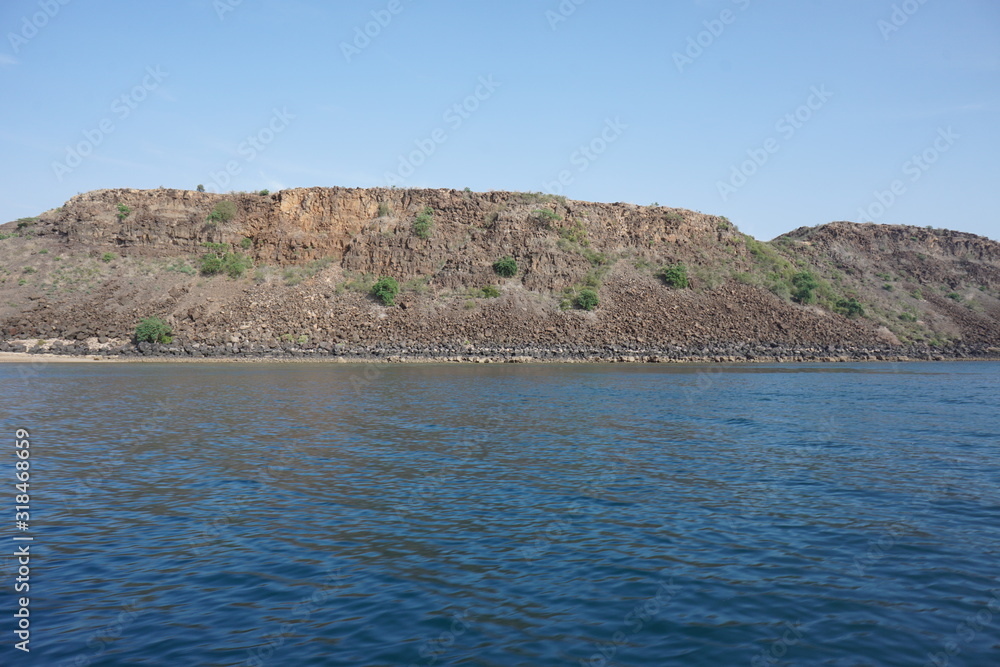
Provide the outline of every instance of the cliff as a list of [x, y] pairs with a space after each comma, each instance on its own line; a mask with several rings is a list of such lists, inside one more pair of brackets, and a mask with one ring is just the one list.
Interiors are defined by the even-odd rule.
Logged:
[[[978, 355], [1000, 343], [1000, 243], [961, 232], [840, 222], [796, 230], [769, 243], [755, 241], [724, 218], [673, 208], [582, 202], [534, 193], [377, 189], [310, 188], [268, 193], [211, 194], [184, 190], [102, 190], [77, 195], [58, 209], [0, 226], [0, 350], [20, 344], [67, 347], [73, 351], [126, 348], [140, 319], [159, 315], [174, 328], [174, 354], [225, 347], [227, 352], [363, 350], [396, 352], [482, 348], [494, 350], [556, 349], [698, 352], [721, 351], [753, 358], [770, 349], [972, 349]], [[379, 276], [393, 276], [403, 287], [394, 307], [386, 307], [369, 293]], [[231, 275], [205, 275], [204, 255], [240, 260]], [[684, 265], [690, 280], [687, 288], [668, 285], [659, 274], [663, 267]], [[574, 307], [587, 288], [596, 291], [601, 302], [592, 312]], [[492, 264], [511, 256], [519, 269], [514, 277], [500, 278]], [[419, 215], [429, 216], [429, 230], [417, 234], [413, 225]]]

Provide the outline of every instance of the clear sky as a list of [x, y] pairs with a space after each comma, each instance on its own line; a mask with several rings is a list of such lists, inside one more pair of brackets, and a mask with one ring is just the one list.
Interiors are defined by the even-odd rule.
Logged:
[[78, 192], [112, 187], [250, 190], [316, 186], [399, 186], [546, 191], [584, 200], [677, 206], [727, 216], [745, 232], [765, 240], [795, 228], [838, 220], [887, 222], [952, 228], [1000, 239], [997, 209], [1000, 166], [1000, 3], [995, 0], [686, 0], [667, 1], [551, 0], [459, 1], [181, 0], [177, 2], [6, 0], [0, 6], [0, 221], [12, 220], [56, 207]]

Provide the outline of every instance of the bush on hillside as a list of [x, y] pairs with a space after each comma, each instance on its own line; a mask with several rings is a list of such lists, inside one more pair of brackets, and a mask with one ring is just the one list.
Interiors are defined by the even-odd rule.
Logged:
[[577, 308], [589, 311], [594, 310], [599, 304], [599, 297], [596, 291], [591, 288], [584, 288], [577, 296], [574, 302]]
[[496, 273], [502, 277], [509, 278], [515, 276], [518, 270], [517, 263], [513, 258], [508, 256], [498, 260], [493, 264], [493, 268]]
[[158, 317], [150, 317], [142, 320], [135, 330], [135, 342], [166, 343], [172, 342], [172, 329], [168, 324]]
[[679, 263], [665, 268], [661, 271], [660, 276], [664, 282], [669, 286], [681, 289], [686, 289], [689, 285], [689, 280], [686, 266], [682, 263]]
[[373, 286], [371, 292], [374, 296], [382, 301], [385, 306], [392, 306], [395, 304], [395, 299], [400, 290], [399, 284], [395, 278], [391, 277], [381, 277]]

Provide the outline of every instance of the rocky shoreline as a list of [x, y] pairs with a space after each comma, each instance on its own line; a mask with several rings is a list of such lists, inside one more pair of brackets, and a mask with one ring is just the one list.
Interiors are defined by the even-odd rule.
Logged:
[[679, 346], [633, 348], [613, 345], [599, 346], [568, 345], [549, 347], [528, 345], [504, 347], [448, 344], [404, 346], [348, 346], [344, 344], [319, 343], [300, 345], [289, 343], [272, 345], [259, 343], [214, 345], [196, 343], [184, 344], [125, 343], [112, 341], [90, 344], [85, 342], [58, 340], [35, 345], [28, 341], [0, 341], [0, 352], [63, 357], [98, 357], [109, 360], [192, 361], [196, 360], [217, 361], [319, 360], [347, 362], [419, 363], [424, 362], [507, 363], [788, 363], [887, 362], [965, 360], [1000, 360], [1000, 347], [981, 345], [882, 347], [803, 346], [746, 344], [723, 344], [693, 347]]

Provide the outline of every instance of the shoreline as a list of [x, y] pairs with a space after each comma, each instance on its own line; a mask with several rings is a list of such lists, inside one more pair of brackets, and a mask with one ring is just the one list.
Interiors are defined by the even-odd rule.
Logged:
[[349, 348], [338, 346], [281, 347], [235, 346], [189, 346], [149, 344], [96, 347], [71, 344], [30, 347], [0, 343], [0, 363], [90, 363], [113, 362], [136, 363], [343, 363], [429, 364], [438, 363], [534, 364], [587, 363], [668, 364], [889, 363], [932, 361], [1000, 361], [1000, 346], [953, 346], [946, 348], [912, 347], [853, 348], [739, 344], [689, 348], [679, 346], [633, 349], [609, 345], [597, 348], [575, 346], [547, 347], [524, 346], [505, 348], [446, 345], [424, 348]]

